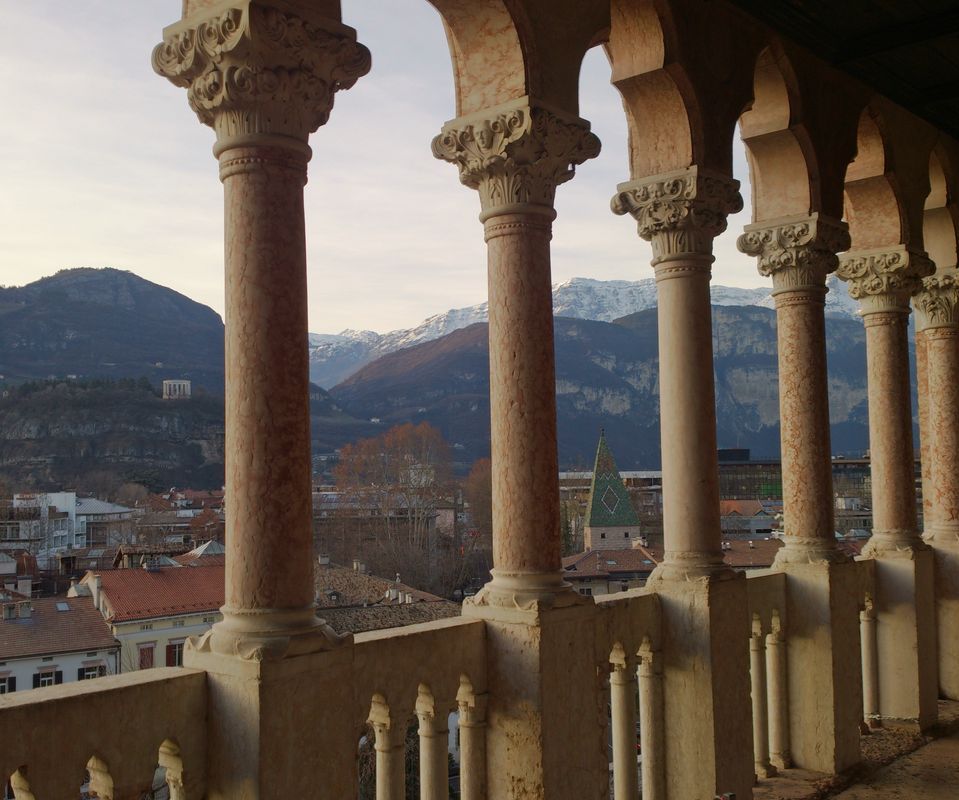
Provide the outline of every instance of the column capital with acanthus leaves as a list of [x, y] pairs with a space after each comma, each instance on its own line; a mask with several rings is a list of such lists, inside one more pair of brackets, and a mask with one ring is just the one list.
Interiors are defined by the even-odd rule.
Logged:
[[461, 183], [479, 191], [483, 220], [506, 213], [540, 213], [552, 217], [556, 186], [574, 177], [576, 166], [599, 155], [601, 142], [591, 131], [587, 121], [550, 107], [529, 97], [522, 98], [447, 122], [431, 144], [434, 157], [458, 165]]
[[613, 212], [620, 215], [630, 214], [636, 220], [640, 237], [652, 243], [654, 257], [652, 265], [675, 258], [705, 258], [707, 265], [712, 262], [712, 240], [726, 229], [728, 215], [742, 210], [743, 203], [736, 180], [694, 166], [686, 169], [620, 184], [611, 202]]
[[268, 0], [239, 0], [198, 12], [165, 29], [163, 40], [153, 51], [152, 62], [155, 71], [178, 86], [188, 89], [188, 101], [202, 123], [215, 128], [219, 150], [237, 143], [248, 144], [268, 136], [276, 143], [292, 139], [305, 144], [310, 134], [328, 120], [336, 91], [349, 88], [370, 69], [370, 52], [355, 40], [355, 30], [329, 18]]

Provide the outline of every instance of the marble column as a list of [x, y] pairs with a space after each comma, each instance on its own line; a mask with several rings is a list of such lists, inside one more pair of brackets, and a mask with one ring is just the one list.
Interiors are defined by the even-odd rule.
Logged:
[[836, 253], [849, 247], [849, 233], [844, 223], [816, 214], [763, 221], [747, 226], [737, 245], [742, 252], [757, 257], [760, 274], [772, 278], [777, 324], [785, 546], [778, 552], [774, 566], [787, 572], [787, 678], [790, 760], [798, 767], [832, 773], [845, 769], [859, 760], [859, 723], [861, 716], [858, 622], [855, 567], [835, 546], [824, 309], [827, 276], [838, 264]]
[[784, 546], [777, 555], [776, 565], [844, 560], [835, 543], [824, 310], [827, 274], [838, 266], [836, 252], [849, 247], [849, 234], [844, 224], [815, 214], [748, 225], [737, 243], [741, 252], [758, 257], [760, 274], [773, 279], [773, 295], [776, 308], [784, 513]]
[[726, 229], [726, 216], [743, 208], [737, 181], [694, 168], [619, 185], [611, 204], [615, 214], [630, 214], [637, 220], [639, 236], [652, 243], [654, 269], [657, 285], [661, 441], [665, 557], [650, 579], [686, 579], [724, 571], [719, 513], [718, 467], [710, 294], [713, 238]]
[[349, 703], [330, 703], [347, 677], [351, 652], [315, 614], [313, 599], [305, 235], [303, 192], [310, 156], [309, 135], [328, 120], [336, 90], [348, 88], [370, 68], [370, 55], [329, 4], [288, 3], [277, 0], [237, 0], [209, 5], [164, 30], [162, 43], [153, 50], [153, 69], [186, 90], [191, 109], [214, 131], [225, 201], [226, 345], [226, 579], [223, 618], [202, 640], [187, 642], [184, 663], [206, 671], [210, 690], [207, 779], [210, 800], [243, 796], [355, 797], [355, 777], [348, 771], [329, 772], [323, 765], [355, 759], [355, 743], [344, 737], [305, 742], [297, 749], [295, 769], [276, 755], [277, 709], [296, 708], [320, 730], [349, 729]]
[[458, 165], [462, 183], [479, 191], [488, 257], [493, 533], [494, 578], [482, 596], [493, 602], [532, 599], [562, 591], [556, 420], [554, 351], [550, 261], [550, 245], [555, 187], [573, 177], [575, 166], [597, 155], [601, 146], [585, 121], [545, 107], [528, 97], [447, 123], [433, 142], [434, 156]]
[[[556, 426], [554, 349], [550, 265], [550, 242], [556, 186], [572, 178], [575, 167], [598, 154], [600, 145], [585, 121], [527, 96], [448, 122], [433, 142], [433, 154], [458, 166], [461, 183], [478, 190], [488, 254], [491, 429], [494, 569], [491, 582], [463, 607], [463, 614], [486, 620], [489, 706], [486, 731], [488, 796], [596, 796], [609, 787], [605, 749], [598, 746], [606, 727], [594, 667], [586, 652], [572, 644], [594, 636], [595, 605], [574, 592], [562, 578]], [[598, 745], [583, 748], [584, 737]], [[578, 731], [570, 727], [569, 719], [577, 719]], [[560, 663], [564, 680], [555, 680]]]
[[458, 722], [460, 749], [460, 795], [463, 800], [481, 800], [486, 797], [486, 695], [478, 695], [461, 690], [457, 698], [459, 718]]
[[926, 349], [927, 417], [925, 430], [921, 431], [930, 462], [931, 487], [925, 538], [933, 547], [936, 566], [935, 578], [938, 639], [939, 691], [946, 698], [959, 700], [959, 551], [959, 414], [959, 272], [953, 267], [939, 270], [934, 276], [925, 278], [923, 288], [913, 299], [918, 330], [922, 335]]
[[636, 753], [637, 749], [636, 723], [637, 697], [637, 668], [627, 661], [614, 665], [610, 675], [610, 698], [612, 745], [614, 776], [613, 800], [636, 800], [638, 796], [638, 777]]
[[448, 759], [448, 748], [449, 734], [447, 716], [442, 707], [438, 708], [432, 695], [421, 686], [416, 706], [416, 712], [418, 720], [420, 793], [420, 800], [448, 800], [449, 794]]
[[[751, 712], [747, 640], [750, 634], [744, 576], [723, 565], [719, 505], [716, 420], [709, 284], [714, 238], [725, 229], [727, 215], [742, 208], [738, 181], [696, 167], [621, 184], [610, 205], [615, 214], [629, 214], [637, 221], [639, 235], [652, 244], [658, 309], [660, 407], [665, 555], [648, 582], [661, 598], [663, 619], [663, 673], [665, 794], [670, 797], [703, 797], [729, 792], [749, 797], [754, 778], [751, 739]], [[718, 639], [744, 644], [716, 648]], [[681, 721], [698, 720], [691, 729]]]
[[921, 280], [935, 269], [925, 254], [900, 246], [845, 253], [837, 274], [848, 284], [850, 295], [859, 300], [866, 336], [873, 532], [861, 555], [876, 559], [876, 590], [874, 608], [878, 675], [876, 712], [880, 719], [916, 720], [921, 728], [927, 728], [937, 720], [936, 648], [932, 552], [919, 536], [916, 501], [909, 364], [908, 323], [910, 297], [921, 288]]
[[289, 13], [267, 1], [240, 0], [235, 7], [207, 9], [168, 27], [153, 54], [153, 69], [188, 91], [188, 101], [202, 123], [213, 127], [225, 198], [226, 344], [226, 598], [222, 621], [214, 627], [210, 641], [215, 651], [255, 658], [281, 656], [290, 651], [318, 649], [324, 637], [313, 610], [310, 433], [308, 375], [305, 232], [303, 194], [311, 152], [307, 138], [329, 117], [336, 89], [348, 88], [370, 68], [370, 57], [351, 30], [323, 17]]

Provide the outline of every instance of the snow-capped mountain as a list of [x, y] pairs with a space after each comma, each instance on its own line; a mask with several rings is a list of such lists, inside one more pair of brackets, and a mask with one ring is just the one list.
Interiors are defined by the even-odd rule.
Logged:
[[[338, 334], [309, 334], [311, 380], [325, 388], [331, 388], [380, 356], [420, 343], [433, 340], [477, 322], [485, 322], [488, 317], [488, 304], [484, 302], [470, 307], [455, 309], [430, 317], [414, 328], [396, 330], [385, 334], [347, 329]], [[632, 281], [615, 280], [605, 281], [587, 278], [573, 278], [553, 286], [554, 314], [558, 316], [607, 322], [656, 306], [655, 278]], [[767, 287], [750, 288], [728, 287], [713, 284], [711, 288], [712, 304], [720, 306], [756, 306], [773, 308], [775, 303]], [[826, 302], [826, 315], [855, 318], [857, 305], [837, 279], [831, 275]]]

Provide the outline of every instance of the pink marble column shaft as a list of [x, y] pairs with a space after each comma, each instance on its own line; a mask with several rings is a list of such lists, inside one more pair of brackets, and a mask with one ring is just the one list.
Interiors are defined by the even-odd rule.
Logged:
[[306, 264], [303, 194], [309, 150], [304, 147], [234, 147], [219, 153], [220, 169], [225, 191], [226, 298], [226, 450], [227, 512], [226, 607], [231, 610], [300, 609], [312, 606], [311, 472], [308, 379]]
[[718, 477], [715, 399], [710, 298], [709, 290], [711, 257], [690, 256], [662, 261], [656, 265], [658, 316], [660, 405], [665, 550], [664, 567], [719, 568], [722, 564]]
[[499, 573], [558, 573], [561, 567], [553, 321], [550, 268], [551, 213], [512, 213], [487, 218], [484, 232], [488, 243], [490, 379], [494, 567]]
[[825, 287], [775, 293], [779, 374], [783, 496], [784, 500], [785, 546], [778, 560], [834, 560], [838, 555], [834, 534], [834, 521], [824, 313]]
[[928, 424], [931, 442], [932, 480], [932, 539], [936, 544], [954, 547], [959, 545], [959, 330], [955, 327], [934, 327], [923, 332], [927, 351], [928, 411]]
[[922, 486], [922, 500], [923, 532], [930, 532], [932, 524], [932, 462], [929, 429], [929, 418], [927, 350], [925, 336], [925, 331], [917, 329], [915, 335], [915, 349], [919, 427], [920, 435], [920, 451]]
[[872, 481], [873, 537], [869, 544], [908, 547], [923, 546], [917, 535], [916, 501], [913, 464], [914, 459], [907, 331], [909, 311], [907, 306], [903, 311], [895, 310], [867, 313], [863, 316], [866, 333], [871, 475]]

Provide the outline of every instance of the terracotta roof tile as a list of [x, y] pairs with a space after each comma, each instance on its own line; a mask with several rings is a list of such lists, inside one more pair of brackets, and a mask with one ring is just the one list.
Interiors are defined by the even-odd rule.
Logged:
[[461, 611], [459, 604], [444, 600], [394, 605], [376, 605], [364, 607], [322, 609], [319, 613], [337, 633], [357, 633], [421, 623], [460, 615]]
[[[31, 600], [32, 612], [28, 618], [0, 619], [0, 660], [82, 651], [98, 650], [118, 647], [109, 626], [93, 605], [91, 597], [50, 597]], [[68, 610], [58, 610], [58, 606], [64, 607]]]
[[[315, 581], [317, 605], [322, 608], [350, 606], [359, 606], [382, 602], [387, 591], [395, 587], [401, 592], [411, 593], [415, 601], [436, 601], [442, 598], [406, 585], [380, 577], [361, 573], [352, 569], [331, 564], [317, 566], [315, 570]], [[338, 595], [336, 599], [330, 598], [330, 592]]]
[[563, 559], [563, 565], [566, 572], [570, 577], [577, 578], [616, 576], [621, 574], [650, 573], [657, 562], [644, 547], [625, 549], [592, 550]]
[[[164, 567], [153, 570], [139, 569], [104, 570], [99, 572], [107, 618], [113, 623], [185, 614], [217, 611], [223, 605], [225, 596], [225, 568], [222, 564], [209, 566]], [[91, 583], [93, 573], [87, 572], [82, 583]]]

